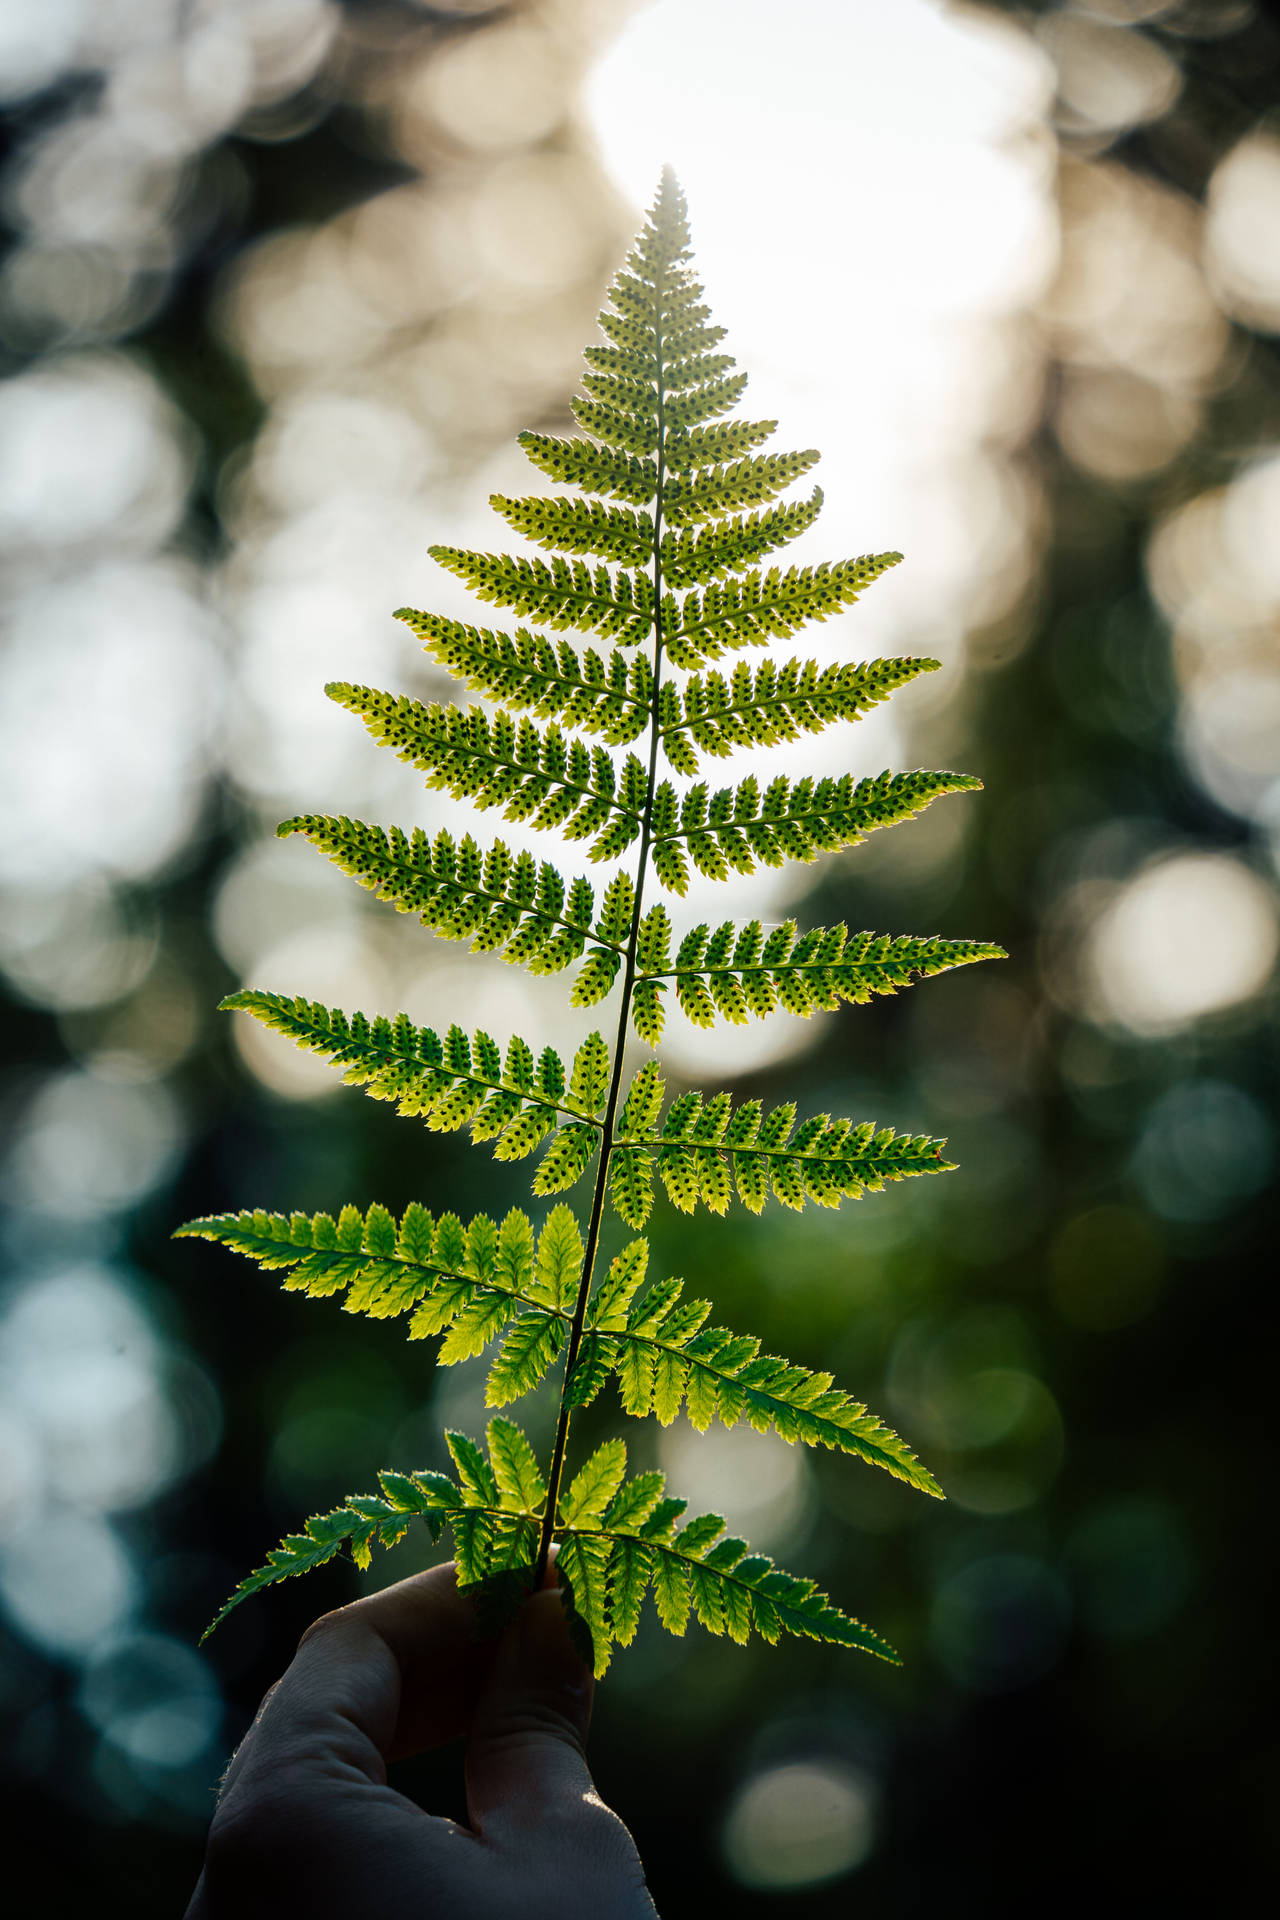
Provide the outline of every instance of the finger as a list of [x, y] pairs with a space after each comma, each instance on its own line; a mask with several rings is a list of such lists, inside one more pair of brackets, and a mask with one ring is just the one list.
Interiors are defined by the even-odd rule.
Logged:
[[531, 1596], [503, 1637], [475, 1707], [466, 1758], [467, 1794], [472, 1826], [514, 1882], [555, 1889], [559, 1914], [652, 1914], [638, 1855], [626, 1827], [598, 1796], [584, 1753], [593, 1697], [594, 1678], [570, 1640], [560, 1593], [552, 1587]]
[[223, 1782], [222, 1799], [267, 1780], [291, 1779], [297, 1771], [343, 1778], [351, 1769], [380, 1785], [386, 1778], [386, 1762], [442, 1743], [460, 1734], [493, 1651], [475, 1640], [473, 1604], [458, 1592], [453, 1567], [445, 1564], [322, 1617], [304, 1635], [291, 1666], [266, 1697]]
[[[321, 1618], [308, 1630], [290, 1667], [267, 1697], [228, 1771], [211, 1830], [205, 1870], [188, 1920], [277, 1920], [281, 1912], [360, 1912], [368, 1919], [447, 1909], [458, 1853], [477, 1844], [451, 1822], [429, 1816], [386, 1785], [386, 1760], [453, 1737], [463, 1729], [493, 1649], [475, 1641], [473, 1603], [458, 1593], [453, 1567], [444, 1565]], [[380, 1864], [371, 1883], [369, 1861]]]
[[559, 1591], [549, 1587], [529, 1598], [503, 1636], [474, 1710], [466, 1761], [468, 1804], [475, 1829], [487, 1837], [497, 1820], [536, 1821], [543, 1801], [580, 1796], [592, 1787], [584, 1752], [593, 1696], [593, 1676], [571, 1643]]

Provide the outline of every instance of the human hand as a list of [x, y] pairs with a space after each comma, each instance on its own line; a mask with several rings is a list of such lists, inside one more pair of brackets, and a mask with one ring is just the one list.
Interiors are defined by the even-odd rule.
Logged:
[[[458, 1592], [452, 1565], [438, 1567], [322, 1617], [308, 1630], [289, 1669], [267, 1696], [227, 1772], [210, 1832], [206, 1861], [186, 1920], [277, 1920], [294, 1911], [314, 1920], [551, 1920], [655, 1920], [632, 1836], [597, 1794], [583, 1753], [594, 1683], [569, 1638], [557, 1590], [532, 1595], [498, 1641], [476, 1641], [472, 1602]], [[465, 1734], [469, 1828], [425, 1812], [387, 1784], [387, 1762], [421, 1753]]]

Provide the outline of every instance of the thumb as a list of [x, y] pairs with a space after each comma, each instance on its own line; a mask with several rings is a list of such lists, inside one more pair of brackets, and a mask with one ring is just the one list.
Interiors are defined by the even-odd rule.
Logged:
[[598, 1795], [583, 1752], [593, 1696], [593, 1678], [571, 1642], [560, 1595], [553, 1587], [532, 1595], [503, 1637], [473, 1717], [467, 1755], [467, 1792], [472, 1827], [523, 1887], [534, 1889], [529, 1917], [554, 1914], [557, 1920], [654, 1920], [654, 1911], [632, 1835]]
[[571, 1642], [560, 1593], [552, 1586], [531, 1596], [504, 1633], [472, 1717], [466, 1761], [468, 1804], [474, 1829], [500, 1845], [504, 1832], [533, 1829], [555, 1809], [578, 1803], [594, 1790], [584, 1753], [593, 1695], [593, 1677]]

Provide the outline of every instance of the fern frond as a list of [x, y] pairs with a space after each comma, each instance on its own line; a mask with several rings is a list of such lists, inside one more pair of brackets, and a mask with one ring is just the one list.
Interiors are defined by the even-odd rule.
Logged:
[[245, 1598], [267, 1586], [322, 1565], [346, 1546], [358, 1568], [368, 1568], [373, 1546], [393, 1547], [404, 1538], [414, 1518], [422, 1518], [433, 1543], [448, 1525], [453, 1534], [460, 1589], [466, 1591], [509, 1571], [532, 1568], [537, 1542], [537, 1527], [548, 1492], [525, 1434], [511, 1422], [496, 1416], [487, 1429], [488, 1457], [464, 1434], [445, 1434], [458, 1479], [439, 1472], [380, 1472], [381, 1495], [351, 1495], [342, 1507], [307, 1521], [305, 1534], [289, 1536], [268, 1555], [267, 1563], [238, 1586], [205, 1632], [204, 1639]]
[[489, 717], [482, 709], [435, 705], [344, 683], [331, 683], [325, 690], [334, 701], [359, 715], [379, 744], [391, 746], [398, 757], [427, 774], [427, 786], [467, 800], [481, 810], [501, 806], [504, 818], [542, 830], [560, 830], [567, 839], [591, 841], [588, 857], [595, 862], [616, 858], [639, 834], [646, 783], [646, 770], [634, 754], [627, 754], [620, 775], [610, 755], [601, 746], [588, 747], [553, 723], [541, 730], [528, 717], [515, 722], [502, 712]]
[[[655, 1045], [668, 993], [700, 1025], [856, 1003], [1002, 951], [984, 943], [730, 922], [697, 925], [676, 945], [666, 908], [639, 906], [650, 863], [668, 890], [850, 845], [980, 781], [944, 772], [744, 781], [711, 793], [699, 758], [794, 740], [862, 714], [936, 662], [903, 658], [821, 668], [811, 660], [705, 672], [710, 661], [834, 615], [901, 556], [894, 553], [787, 571], [759, 564], [814, 523], [822, 499], [779, 500], [817, 462], [817, 451], [762, 452], [777, 423], [727, 418], [746, 387], [691, 269], [685, 201], [668, 170], [651, 213], [614, 282], [573, 408], [581, 436], [520, 435], [528, 460], [574, 497], [492, 495], [494, 509], [549, 560], [434, 546], [432, 556], [480, 596], [552, 630], [501, 632], [402, 607], [429, 657], [498, 709], [427, 704], [341, 681], [327, 690], [438, 790], [585, 844], [591, 861], [614, 860], [639, 841], [639, 868], [599, 889], [508, 847], [309, 812], [284, 821], [366, 888], [443, 936], [545, 975], [573, 967], [572, 1004], [594, 1006], [622, 979], [617, 1048], [590, 1033], [571, 1059], [454, 1026], [445, 1033], [248, 988], [224, 1000], [336, 1064], [347, 1081], [440, 1132], [466, 1130], [506, 1162], [541, 1151], [532, 1191], [559, 1194], [596, 1165], [585, 1235], [568, 1206], [553, 1206], [537, 1232], [527, 1213], [434, 1216], [415, 1201], [397, 1222], [383, 1206], [291, 1217], [257, 1210], [200, 1217], [178, 1231], [234, 1248], [299, 1291], [376, 1319], [406, 1315], [410, 1339], [438, 1338], [442, 1365], [490, 1354], [486, 1403], [500, 1407], [532, 1391], [565, 1354], [554, 1447], [545, 1474], [520, 1428], [495, 1417], [483, 1447], [459, 1432], [446, 1435], [453, 1472], [382, 1473], [380, 1493], [353, 1496], [284, 1540], [223, 1606], [348, 1551], [361, 1567], [421, 1517], [432, 1542], [449, 1528], [461, 1587], [474, 1595], [481, 1629], [499, 1624], [545, 1574], [555, 1536], [571, 1626], [602, 1673], [614, 1644], [632, 1640], [650, 1587], [663, 1625], [679, 1634], [691, 1616], [738, 1641], [790, 1632], [897, 1660], [885, 1641], [705, 1515], [691, 1519], [656, 1471], [627, 1478], [624, 1443], [609, 1439], [564, 1483], [570, 1416], [616, 1375], [625, 1411], [669, 1423], [684, 1408], [698, 1432], [717, 1419], [859, 1457], [934, 1496], [939, 1488], [900, 1438], [825, 1374], [763, 1352], [759, 1339], [710, 1324], [711, 1303], [685, 1298], [680, 1280], [648, 1283], [648, 1242], [634, 1238], [595, 1283], [605, 1198], [637, 1230], [653, 1208], [656, 1174], [676, 1208], [818, 1204], [834, 1207], [895, 1180], [948, 1170], [940, 1141], [733, 1097], [689, 1091], [668, 1103], [662, 1070], [648, 1059], [623, 1087], [626, 1023]], [[659, 746], [688, 791], [655, 776]], [[608, 637], [599, 649], [554, 637], [569, 630]]]
[[506, 1331], [506, 1339], [488, 1375], [487, 1405], [502, 1405], [530, 1390], [545, 1374], [561, 1350], [581, 1275], [584, 1247], [573, 1214], [564, 1204], [553, 1209], [537, 1239], [527, 1215], [512, 1209], [500, 1224], [481, 1214], [466, 1225], [452, 1212], [435, 1219], [416, 1201], [408, 1206], [399, 1224], [376, 1202], [364, 1216], [355, 1206], [343, 1207], [336, 1221], [328, 1214], [282, 1216], [257, 1209], [187, 1221], [174, 1237], [196, 1237], [219, 1243], [256, 1261], [266, 1271], [286, 1270], [285, 1289], [324, 1299], [346, 1292], [342, 1310], [380, 1319], [411, 1312], [410, 1340], [446, 1335], [437, 1357], [445, 1365], [473, 1357]]
[[726, 520], [696, 532], [666, 533], [663, 537], [661, 555], [662, 578], [669, 588], [682, 588], [702, 584], [725, 572], [745, 569], [768, 553], [791, 542], [816, 521], [822, 505], [822, 489], [816, 489], [809, 500], [776, 507], [765, 512]]
[[611, 636], [617, 645], [638, 645], [649, 636], [653, 615], [652, 585], [647, 573], [622, 570], [612, 574], [604, 565], [591, 571], [582, 561], [556, 558], [550, 563], [522, 557], [497, 556], [442, 546], [430, 547], [431, 558], [462, 579], [480, 599], [504, 606], [523, 616], [532, 617], [553, 628], [600, 632]]
[[715, 671], [690, 676], [681, 692], [665, 687], [660, 736], [666, 757], [679, 774], [694, 775], [698, 768], [696, 748], [715, 757], [726, 757], [740, 747], [769, 746], [819, 732], [837, 721], [855, 721], [922, 673], [937, 670], [939, 663], [929, 658], [891, 657], [821, 669], [816, 661], [791, 659], [779, 666], [766, 658], [754, 669], [740, 661], [728, 680]]
[[[625, 1482], [625, 1452], [617, 1441], [606, 1443], [579, 1474], [569, 1497], [587, 1475], [594, 1490], [589, 1514], [562, 1506], [557, 1576], [590, 1637], [597, 1677], [607, 1670], [615, 1641], [627, 1645], [634, 1635], [645, 1591], [652, 1587], [661, 1623], [674, 1634], [684, 1634], [691, 1611], [709, 1631], [744, 1644], [753, 1630], [774, 1643], [786, 1632], [868, 1652], [899, 1665], [896, 1651], [874, 1631], [836, 1609], [812, 1581], [777, 1569], [769, 1557], [751, 1552], [743, 1540], [725, 1536], [723, 1518], [709, 1513], [683, 1522], [686, 1501], [664, 1496], [664, 1475], [650, 1471]], [[599, 1488], [613, 1489], [599, 1515]]]
[[[455, 1024], [443, 1039], [428, 1027], [419, 1028], [402, 1013], [393, 1020], [326, 1008], [320, 1003], [252, 989], [235, 992], [220, 1003], [222, 1010], [242, 1010], [344, 1069], [345, 1083], [363, 1087], [371, 1097], [393, 1103], [402, 1116], [424, 1118], [432, 1131], [447, 1132], [467, 1127], [475, 1143], [493, 1141], [497, 1160], [525, 1159], [553, 1131], [557, 1114], [567, 1117], [549, 1152], [566, 1132], [577, 1142], [585, 1130], [591, 1132], [593, 1149], [599, 1130], [598, 1110], [586, 1111], [572, 1090], [566, 1092], [564, 1064], [549, 1046], [536, 1060], [526, 1041], [513, 1037], [505, 1057], [490, 1036], [478, 1030], [473, 1039]], [[604, 1044], [592, 1034], [578, 1051]], [[535, 1192], [564, 1190], [535, 1183]]]
[[643, 371], [633, 359], [624, 364], [616, 349], [596, 349], [597, 353], [617, 355], [613, 362], [594, 363], [588, 355], [587, 369], [581, 376], [580, 383], [591, 401], [603, 403], [615, 411], [641, 418], [657, 419], [659, 403], [652, 362], [645, 361]]
[[670, 1425], [684, 1406], [695, 1430], [705, 1432], [714, 1419], [731, 1428], [742, 1417], [758, 1432], [773, 1430], [783, 1438], [856, 1456], [934, 1497], [942, 1498], [940, 1486], [895, 1433], [848, 1394], [834, 1388], [830, 1373], [816, 1373], [761, 1351], [759, 1339], [705, 1324], [713, 1308], [709, 1301], [683, 1298], [683, 1282], [670, 1278], [639, 1293], [646, 1277], [647, 1245], [642, 1239], [618, 1257], [592, 1301], [588, 1316], [589, 1331], [566, 1389], [571, 1405], [589, 1404], [611, 1373], [617, 1376], [624, 1410], [635, 1418], [654, 1413], [663, 1425]]
[[671, 526], [684, 526], [748, 508], [766, 505], [807, 472], [821, 459], [817, 450], [811, 449], [798, 452], [752, 456], [708, 467], [686, 455], [687, 466], [701, 468], [692, 477], [670, 479], [664, 491], [664, 516]]
[[657, 460], [617, 453], [587, 440], [560, 438], [526, 430], [516, 437], [531, 464], [555, 481], [574, 486], [588, 494], [616, 498], [638, 506], [646, 505], [657, 491]]
[[[648, 391], [656, 408], [657, 363], [650, 340], [642, 351], [612, 346], [590, 345], [583, 351], [588, 370], [581, 380], [590, 396], [619, 404], [624, 391], [636, 407], [644, 406], [643, 394]], [[737, 365], [729, 354], [715, 354], [704, 350], [677, 361], [663, 364], [662, 373], [664, 392], [673, 393], [718, 379]], [[771, 436], [778, 422], [747, 423], [758, 435], [753, 445]], [[723, 453], [710, 455], [711, 459], [728, 457]]]
[[903, 558], [898, 552], [864, 556], [847, 562], [746, 574], [743, 578], [713, 583], [678, 600], [672, 595], [663, 595], [663, 615], [667, 646], [672, 660], [679, 666], [697, 668], [727, 650], [768, 643], [770, 638], [789, 638], [812, 619], [821, 622], [855, 602], [866, 587]]
[[607, 666], [592, 648], [578, 653], [569, 641], [555, 642], [521, 628], [511, 635], [476, 628], [436, 615], [402, 607], [395, 615], [423, 638], [425, 651], [450, 673], [512, 711], [528, 710], [545, 719], [557, 720], [568, 729], [602, 736], [610, 746], [629, 743], [639, 735], [650, 720], [653, 692], [652, 668], [642, 654], [628, 662], [620, 652], [611, 653]]
[[[674, 1205], [691, 1213], [700, 1201], [716, 1213], [726, 1212], [734, 1192], [751, 1211], [760, 1212], [770, 1191], [784, 1206], [799, 1212], [809, 1200], [832, 1208], [901, 1179], [955, 1170], [942, 1156], [946, 1141], [819, 1114], [796, 1126], [795, 1104], [787, 1101], [765, 1114], [758, 1099], [734, 1107], [727, 1091], [706, 1099], [699, 1091], [686, 1092], [673, 1102], [659, 1126], [653, 1114], [666, 1088], [657, 1062], [647, 1061], [632, 1081], [632, 1094], [642, 1084], [643, 1096], [619, 1120], [615, 1139], [627, 1155], [631, 1187], [647, 1184], [655, 1167]], [[613, 1202], [628, 1224], [636, 1224], [624, 1209], [615, 1186]]]
[[852, 775], [793, 783], [779, 775], [761, 792], [755, 777], [709, 795], [705, 784], [694, 785], [679, 802], [667, 782], [658, 787], [652, 812], [654, 868], [662, 885], [681, 896], [688, 890], [688, 861], [707, 879], [724, 880], [731, 870], [750, 875], [758, 863], [777, 868], [789, 860], [812, 862], [820, 852], [861, 844], [870, 832], [911, 819], [944, 794], [980, 790], [982, 782], [971, 776], [921, 770], [900, 774], [884, 773], [855, 782]]
[[659, 442], [659, 425], [654, 412], [618, 408], [595, 400], [576, 398], [571, 403], [571, 410], [579, 426], [596, 440], [615, 451], [628, 455], [647, 456], [655, 452]]
[[653, 549], [653, 521], [627, 509], [605, 507], [596, 502], [538, 495], [514, 499], [493, 493], [488, 503], [519, 533], [545, 549], [571, 555], [588, 555], [634, 567], [644, 567], [651, 561]]
[[741, 398], [746, 388], [748, 376], [744, 373], [731, 374], [719, 379], [693, 381], [682, 391], [676, 391], [666, 397], [664, 410], [665, 418], [674, 433], [686, 435], [730, 410]]
[[672, 962], [670, 920], [660, 903], [646, 912], [641, 930], [645, 953], [638, 980], [657, 990], [644, 1000], [647, 1019], [641, 1038], [655, 1045], [664, 1025], [660, 982], [673, 981], [678, 1004], [695, 1026], [711, 1028], [718, 1018], [741, 1025], [782, 1008], [800, 1017], [896, 993], [921, 980], [961, 966], [1007, 957], [1004, 949], [990, 943], [903, 935], [894, 937], [866, 932], [850, 937], [844, 923], [800, 933], [793, 919], [765, 931], [759, 921], [696, 926], [685, 935]]
[[[664, 449], [666, 467], [670, 473], [686, 473], [736, 460], [766, 442], [777, 431], [777, 421], [716, 421], [687, 432], [668, 431]], [[700, 362], [686, 362], [665, 374], [668, 389], [695, 384], [694, 369], [699, 366], [733, 365], [727, 356], [707, 356]]]
[[239, 1603], [265, 1587], [312, 1570], [330, 1560], [345, 1546], [358, 1567], [368, 1567], [373, 1546], [393, 1547], [404, 1538], [414, 1517], [423, 1517], [433, 1542], [439, 1539], [447, 1514], [441, 1496], [427, 1482], [438, 1479], [454, 1491], [444, 1475], [380, 1475], [387, 1497], [351, 1496], [348, 1504], [328, 1514], [310, 1517], [303, 1534], [289, 1535], [269, 1553], [266, 1563], [239, 1583], [200, 1638], [206, 1639]]
[[499, 840], [486, 851], [467, 835], [457, 844], [443, 828], [433, 839], [417, 828], [409, 836], [395, 826], [388, 829], [344, 817], [302, 815], [281, 823], [278, 835], [302, 834], [344, 872], [401, 912], [416, 913], [424, 925], [446, 940], [469, 941], [471, 952], [499, 952], [504, 959], [537, 975], [558, 973], [587, 953], [573, 988], [573, 1005], [593, 1005], [609, 991], [621, 963], [635, 895], [629, 876], [618, 875], [606, 891], [598, 919], [592, 885], [580, 877], [568, 885], [548, 862], [538, 863], [527, 853], [514, 854]]

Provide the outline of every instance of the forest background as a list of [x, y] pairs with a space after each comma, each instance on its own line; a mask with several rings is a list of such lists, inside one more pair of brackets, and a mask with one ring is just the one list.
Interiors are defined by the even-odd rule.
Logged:
[[[734, 0], [661, 0], [416, 5], [416, 0], [27, 0], [0, 21], [5, 257], [0, 269], [0, 968], [7, 997], [0, 1074], [0, 1684], [7, 1819], [43, 1867], [50, 1911], [91, 1899], [143, 1920], [182, 1911], [224, 1760], [309, 1619], [358, 1590], [350, 1568], [262, 1597], [196, 1650], [216, 1605], [279, 1534], [389, 1465], [433, 1466], [442, 1424], [480, 1429], [483, 1362], [438, 1375], [398, 1326], [345, 1323], [171, 1228], [217, 1208], [452, 1196], [463, 1213], [519, 1200], [520, 1176], [337, 1088], [326, 1067], [213, 1008], [242, 981], [422, 1019], [459, 1005], [492, 1031], [572, 1032], [559, 988], [435, 942], [272, 828], [304, 809], [440, 824], [444, 811], [322, 697], [333, 676], [444, 694], [390, 609], [467, 605], [425, 554], [429, 541], [498, 546], [487, 494], [528, 488], [515, 431], [560, 430], [605, 284], [667, 160], [681, 173], [712, 309], [788, 444], [821, 446], [826, 510], [801, 559], [901, 547], [907, 561], [860, 606], [798, 644], [823, 661], [901, 650], [944, 662], [892, 709], [799, 749], [807, 767], [945, 764], [979, 772], [986, 791], [774, 885], [770, 917], [1001, 940], [1013, 957], [865, 1008], [702, 1035], [671, 1021], [670, 1069], [948, 1137], [960, 1172], [796, 1222], [654, 1218], [655, 1254], [773, 1348], [834, 1372], [909, 1437], [950, 1493], [944, 1509], [842, 1459], [805, 1459], [768, 1435], [667, 1433], [651, 1445], [682, 1491], [821, 1584], [904, 1650], [902, 1672], [799, 1642], [774, 1651], [644, 1631], [601, 1689], [592, 1746], [599, 1787], [633, 1827], [667, 1920], [731, 1899], [741, 1912], [1010, 1914], [1088, 1899], [1224, 1911], [1277, 1833], [1280, 1755], [1265, 1689], [1270, 1286], [1275, 1272], [1280, 799], [1280, 28], [1253, 0], [1097, 0], [1066, 7]], [[408, 1782], [457, 1811], [451, 1755]], [[407, 1545], [365, 1577], [385, 1582], [420, 1562]]]

